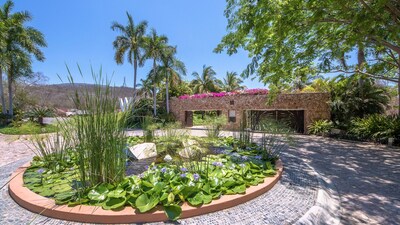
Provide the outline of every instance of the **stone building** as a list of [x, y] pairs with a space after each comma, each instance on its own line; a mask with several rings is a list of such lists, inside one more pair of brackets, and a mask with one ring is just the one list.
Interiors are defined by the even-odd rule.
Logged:
[[330, 119], [330, 111], [328, 103], [330, 97], [328, 93], [298, 93], [294, 94], [282, 94], [277, 97], [272, 104], [267, 104], [267, 95], [248, 95], [244, 94], [238, 95], [218, 97], [196, 98], [182, 99], [176, 98], [172, 98], [170, 102], [170, 108], [176, 119], [186, 126], [193, 126], [193, 111], [216, 111], [221, 115], [225, 115], [229, 122], [226, 128], [234, 130], [239, 128], [242, 121], [249, 127], [256, 128], [257, 122], [264, 118], [273, 118], [279, 120], [287, 120], [291, 126], [301, 133], [307, 133], [307, 128], [313, 121], [321, 119]]

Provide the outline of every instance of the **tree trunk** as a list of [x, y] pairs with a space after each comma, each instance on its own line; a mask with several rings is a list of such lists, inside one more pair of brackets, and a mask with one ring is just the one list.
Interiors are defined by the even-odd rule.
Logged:
[[167, 114], [169, 114], [169, 80], [168, 71], [166, 74], [166, 106]]
[[8, 75], [8, 91], [9, 97], [8, 95], [9, 101], [9, 113], [10, 117], [13, 117], [13, 97], [12, 84], [13, 82], [12, 77], [12, 73], [9, 72]]
[[156, 101], [156, 62], [154, 58], [153, 63], [153, 112], [155, 118], [157, 116]]
[[400, 117], [400, 68], [399, 66], [398, 71], [399, 69], [398, 74], [399, 72], [398, 77], [398, 81], [397, 85], [398, 89], [398, 114]]
[[134, 57], [134, 82], [133, 93], [134, 91], [133, 95], [132, 108], [132, 112], [134, 109], [134, 105], [137, 95], [136, 87], [137, 73], [137, 60], [135, 56]]
[[2, 107], [2, 114], [5, 115], [6, 113], [6, 106], [4, 93], [3, 86], [3, 76], [1, 68], [0, 69], [0, 95]]

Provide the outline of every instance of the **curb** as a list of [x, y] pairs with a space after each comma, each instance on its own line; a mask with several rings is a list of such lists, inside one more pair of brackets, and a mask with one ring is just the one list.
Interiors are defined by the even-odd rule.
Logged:
[[340, 197], [334, 185], [330, 179], [323, 177], [317, 172], [309, 165], [307, 164], [313, 171], [317, 177], [320, 188], [318, 191], [315, 205], [308, 210], [298, 221], [293, 224], [298, 225], [303, 225], [326, 224], [330, 224], [335, 225], [340, 224]]

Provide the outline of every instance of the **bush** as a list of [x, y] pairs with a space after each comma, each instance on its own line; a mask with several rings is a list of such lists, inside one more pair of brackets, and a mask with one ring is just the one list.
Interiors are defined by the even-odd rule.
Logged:
[[29, 117], [31, 121], [37, 120], [35, 121], [42, 125], [43, 125], [43, 118], [46, 117], [51, 117], [55, 115], [55, 113], [53, 109], [45, 107], [34, 107], [26, 113], [26, 116]]
[[311, 125], [308, 126], [308, 130], [310, 134], [320, 135], [324, 136], [329, 133], [333, 126], [332, 122], [327, 120], [316, 120], [318, 121], [314, 121]]
[[370, 140], [378, 142], [387, 142], [388, 138], [400, 139], [400, 116], [390, 116], [378, 114], [374, 114], [363, 118], [356, 118], [351, 121], [351, 125], [349, 133], [359, 139], [366, 140]]

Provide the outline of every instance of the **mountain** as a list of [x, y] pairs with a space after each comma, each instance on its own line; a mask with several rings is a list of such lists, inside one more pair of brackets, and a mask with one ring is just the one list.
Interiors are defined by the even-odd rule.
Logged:
[[[71, 98], [75, 93], [76, 91], [81, 92], [87, 90], [92, 91], [95, 85], [91, 84], [79, 83], [75, 84], [65, 83], [60, 84], [40, 85], [25, 86], [23, 87], [25, 91], [29, 93], [30, 96], [37, 100], [39, 105], [51, 107], [64, 110], [75, 108]], [[113, 87], [116, 95], [119, 97], [129, 97], [133, 96], [133, 88], [127, 87]]]

